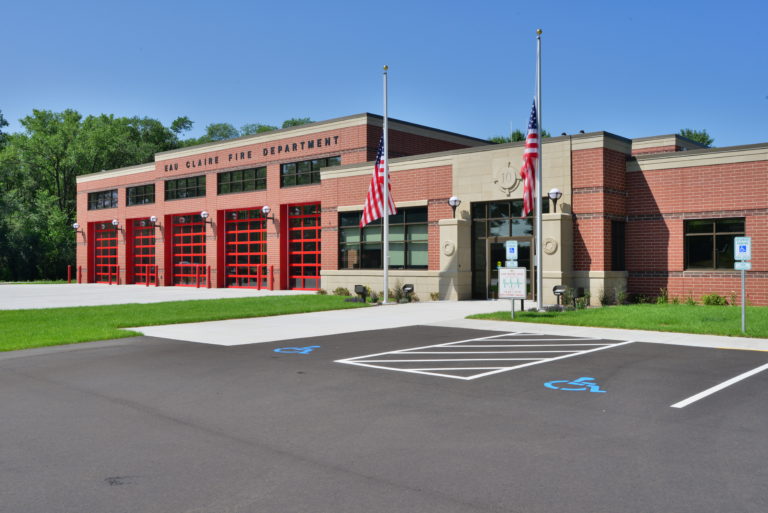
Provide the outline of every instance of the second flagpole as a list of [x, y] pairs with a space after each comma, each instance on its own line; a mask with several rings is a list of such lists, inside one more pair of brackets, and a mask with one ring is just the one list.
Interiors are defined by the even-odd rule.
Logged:
[[388, 286], [389, 254], [389, 187], [388, 164], [388, 76], [388, 67], [386, 64], [383, 69], [383, 94], [384, 98], [383, 109], [383, 155], [384, 159], [383, 182], [383, 202], [382, 206], [383, 220], [383, 304], [388, 304], [389, 291]]
[[541, 39], [542, 29], [537, 29], [537, 36], [536, 95], [537, 123], [539, 134], [538, 141], [539, 145], [538, 150], [538, 156], [536, 168], [535, 189], [535, 252], [536, 278], [535, 288], [537, 303], [537, 310], [543, 311], [543, 292], [542, 225], [542, 193], [543, 189], [542, 178], [543, 140], [541, 94]]

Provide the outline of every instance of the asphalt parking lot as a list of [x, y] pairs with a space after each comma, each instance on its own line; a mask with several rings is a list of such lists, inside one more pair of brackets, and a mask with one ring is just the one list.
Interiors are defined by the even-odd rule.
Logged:
[[19, 512], [427, 512], [765, 512], [768, 508], [768, 446], [765, 441], [767, 372], [759, 372], [682, 407], [672, 406], [735, 377], [766, 365], [768, 353], [596, 339], [425, 326], [408, 327], [231, 347], [142, 337], [0, 355], [0, 511]]

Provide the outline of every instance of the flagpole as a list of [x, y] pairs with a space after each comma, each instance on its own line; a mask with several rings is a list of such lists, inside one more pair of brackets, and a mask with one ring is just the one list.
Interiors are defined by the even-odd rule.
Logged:
[[539, 140], [538, 157], [536, 167], [535, 192], [535, 229], [536, 233], [535, 250], [535, 259], [537, 268], [536, 277], [536, 286], [537, 310], [543, 310], [543, 299], [542, 295], [543, 289], [542, 243], [542, 169], [543, 147], [542, 109], [541, 102], [541, 38], [542, 30], [537, 28], [537, 52], [536, 75], [536, 100], [537, 124], [539, 132]]
[[383, 91], [384, 95], [383, 114], [383, 151], [384, 163], [383, 202], [382, 206], [383, 218], [383, 304], [388, 304], [389, 291], [388, 286], [389, 256], [389, 193], [388, 158], [388, 68], [386, 64], [383, 68]]

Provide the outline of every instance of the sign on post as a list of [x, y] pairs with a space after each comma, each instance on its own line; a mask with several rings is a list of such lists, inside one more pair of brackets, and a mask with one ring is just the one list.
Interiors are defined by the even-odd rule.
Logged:
[[511, 300], [511, 316], [514, 320], [514, 299], [520, 299], [524, 300], [526, 297], [526, 268], [522, 267], [510, 268], [500, 268], [498, 270], [498, 297], [501, 299], [507, 298]]
[[751, 241], [751, 237], [734, 237], [734, 264], [734, 268], [741, 271], [741, 285], [742, 307], [741, 324], [742, 332], [746, 334], [746, 275], [745, 271], [751, 270]]
[[734, 237], [734, 259], [737, 260], [744, 261], [751, 260], [751, 237]]
[[518, 240], [509, 240], [504, 242], [506, 260], [510, 261], [514, 261], [518, 260]]

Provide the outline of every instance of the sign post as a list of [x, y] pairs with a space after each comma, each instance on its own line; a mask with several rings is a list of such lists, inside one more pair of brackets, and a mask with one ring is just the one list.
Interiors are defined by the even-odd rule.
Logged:
[[525, 299], [526, 295], [526, 267], [502, 268], [498, 268], [498, 299], [507, 298], [511, 299], [511, 314], [513, 320], [514, 318], [514, 299]]
[[745, 314], [746, 304], [746, 271], [751, 269], [751, 237], [734, 237], [734, 268], [741, 271], [741, 301], [742, 305], [741, 322], [741, 331], [746, 334], [746, 318]]

